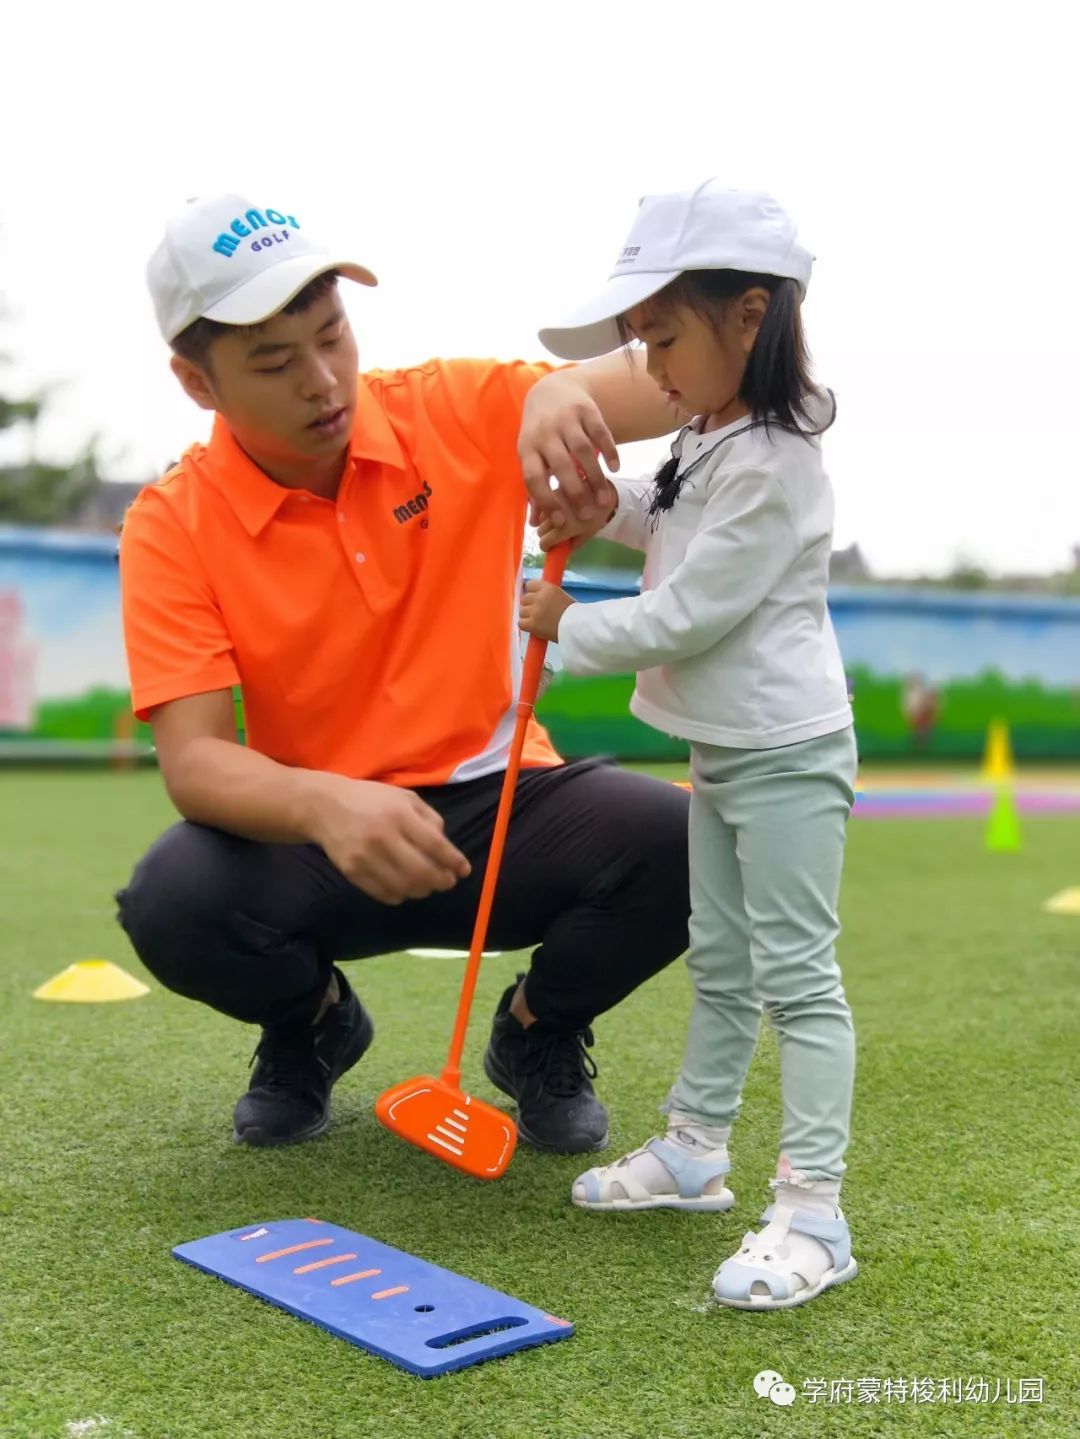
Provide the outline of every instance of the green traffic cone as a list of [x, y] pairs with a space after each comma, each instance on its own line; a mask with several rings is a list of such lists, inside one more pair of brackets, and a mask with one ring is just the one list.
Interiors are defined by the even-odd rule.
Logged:
[[1000, 853], [1020, 851], [1021, 845], [1020, 828], [1012, 790], [1003, 787], [998, 790], [992, 806], [986, 831], [985, 846], [987, 851]]

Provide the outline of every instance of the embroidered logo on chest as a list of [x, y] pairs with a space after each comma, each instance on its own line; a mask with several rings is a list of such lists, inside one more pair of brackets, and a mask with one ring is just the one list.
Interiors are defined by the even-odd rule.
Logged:
[[428, 528], [428, 501], [433, 492], [428, 482], [424, 480], [422, 491], [414, 496], [404, 503], [394, 507], [392, 514], [398, 524], [405, 524], [416, 518], [421, 516], [421, 528]]

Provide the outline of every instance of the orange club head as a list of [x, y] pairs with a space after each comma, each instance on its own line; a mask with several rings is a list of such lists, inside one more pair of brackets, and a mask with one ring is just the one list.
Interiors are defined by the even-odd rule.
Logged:
[[491, 1180], [499, 1178], [510, 1163], [517, 1143], [517, 1130], [513, 1120], [499, 1108], [466, 1094], [443, 1078], [416, 1076], [397, 1085], [379, 1095], [375, 1107], [376, 1117], [388, 1130], [435, 1157], [476, 1178]]

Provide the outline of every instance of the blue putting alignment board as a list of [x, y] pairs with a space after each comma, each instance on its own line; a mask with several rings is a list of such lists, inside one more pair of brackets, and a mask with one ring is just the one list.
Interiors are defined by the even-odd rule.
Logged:
[[528, 1304], [356, 1232], [317, 1219], [290, 1219], [258, 1223], [176, 1246], [172, 1252], [180, 1260], [243, 1289], [417, 1375], [431, 1378], [529, 1347], [569, 1337], [574, 1326]]

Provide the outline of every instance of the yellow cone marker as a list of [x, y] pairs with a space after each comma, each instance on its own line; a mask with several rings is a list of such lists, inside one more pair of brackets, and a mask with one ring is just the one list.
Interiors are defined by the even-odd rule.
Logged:
[[43, 1000], [66, 1002], [96, 1003], [135, 999], [151, 992], [148, 987], [112, 962], [104, 959], [89, 959], [71, 965], [35, 990], [32, 997]]
[[982, 776], [984, 780], [998, 783], [1012, 779], [1014, 772], [1014, 764], [1008, 726], [1002, 719], [995, 719], [989, 726], [982, 769]]
[[1047, 912], [1056, 914], [1080, 916], [1080, 886], [1063, 890], [1046, 901], [1042, 907]]
[[1017, 852], [1021, 847], [1020, 827], [1012, 792], [1007, 788], [1001, 788], [997, 793], [991, 810], [985, 836], [985, 845], [988, 852]]

